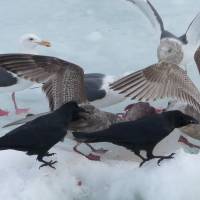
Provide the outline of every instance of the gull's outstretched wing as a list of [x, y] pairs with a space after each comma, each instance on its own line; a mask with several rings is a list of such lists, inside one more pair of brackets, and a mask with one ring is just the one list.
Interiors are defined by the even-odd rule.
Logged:
[[164, 31], [164, 25], [161, 17], [158, 13], [157, 11], [153, 6], [148, 0], [126, 0], [132, 3], [139, 8], [148, 19], [152, 25], [153, 27], [160, 36], [161, 38], [161, 35]]
[[198, 70], [200, 74], [200, 48], [199, 46], [194, 55], [194, 59], [198, 69]]
[[187, 75], [185, 71], [176, 65], [168, 63], [162, 62], [150, 66], [142, 70], [133, 73], [120, 79], [110, 85], [111, 89], [118, 90], [120, 94], [124, 94], [126, 97], [130, 97], [133, 99], [143, 100], [146, 101], [151, 100], [155, 100], [161, 98], [171, 97], [187, 103], [193, 107], [200, 112], [200, 95], [199, 91]]
[[186, 38], [186, 42], [187, 41], [189, 46], [194, 46], [195, 49], [197, 49], [197, 48], [200, 44], [200, 27], [199, 29], [200, 25], [200, 13], [198, 13], [196, 17], [193, 19], [188, 28], [185, 34]]
[[63, 104], [67, 102], [72, 100], [76, 101], [80, 103], [87, 101], [84, 85], [84, 73], [82, 68], [74, 64], [54, 57], [46, 56], [35, 55], [25, 54], [0, 54], [0, 67], [8, 71], [18, 75], [18, 76], [31, 81], [39, 83], [44, 83], [43, 89], [49, 99], [49, 103], [51, 110], [55, 110]]

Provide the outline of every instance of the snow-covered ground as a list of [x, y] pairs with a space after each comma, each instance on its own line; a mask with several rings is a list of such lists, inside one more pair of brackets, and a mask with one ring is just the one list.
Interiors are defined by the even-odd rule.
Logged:
[[[199, 173], [200, 161], [199, 155], [187, 154], [181, 150], [176, 142], [180, 133], [177, 131], [159, 144], [156, 150], [156, 154], [176, 152], [175, 159], [163, 162], [158, 168], [155, 159], [138, 169], [138, 161], [133, 154], [121, 147], [107, 144], [98, 144], [110, 150], [104, 155], [101, 162], [90, 161], [73, 152], [72, 148], [75, 143], [67, 138], [64, 142], [57, 145], [50, 151], [58, 153], [54, 159], [58, 159], [57, 170], [46, 168], [39, 170], [39, 164], [34, 157], [30, 157], [21, 152], [11, 151], [0, 151], [0, 195], [3, 200], [36, 200], [40, 199], [51, 200], [133, 200], [189, 200], [200, 200], [200, 177]], [[42, 38], [50, 40], [53, 46], [49, 49], [40, 48], [38, 53], [57, 56], [78, 64], [82, 66], [86, 72], [102, 72], [117, 76], [128, 71], [133, 71], [149, 65], [156, 62], [156, 39], [149, 23], [138, 10], [124, 0], [37, 0], [33, 1], [17, 0], [0, 1], [0, 25], [1, 29], [0, 40], [0, 53], [20, 52], [19, 38], [23, 33], [34, 32]], [[200, 9], [200, 1], [194, 0], [187, 1], [183, 0], [170, 0], [166, 1], [151, 0], [162, 16], [167, 28], [178, 35], [183, 34], [190, 22]], [[33, 113], [48, 111], [47, 101], [44, 94], [38, 89], [29, 89], [16, 94], [17, 99], [21, 107], [30, 107]], [[11, 101], [10, 94], [0, 94], [0, 107], [11, 111], [10, 116], [1, 118], [0, 126], [21, 117], [14, 114], [14, 109]], [[196, 68], [191, 68], [188, 72], [193, 81], [199, 86], [199, 75]], [[127, 102], [107, 109], [111, 111], [120, 111]], [[166, 105], [165, 101], [155, 103], [159, 105]], [[2, 135], [10, 129], [1, 129]], [[89, 151], [84, 146], [83, 151]], [[79, 180], [82, 184], [78, 185]]]

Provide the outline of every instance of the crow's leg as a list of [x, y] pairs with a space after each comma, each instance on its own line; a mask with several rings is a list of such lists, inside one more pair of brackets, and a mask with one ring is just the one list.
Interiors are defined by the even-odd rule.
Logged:
[[159, 158], [158, 163], [157, 161], [158, 166], [160, 166], [160, 162], [164, 160], [165, 159], [173, 159], [175, 154], [176, 153], [171, 153], [170, 155], [166, 156], [156, 156], [154, 157]]
[[141, 158], [142, 161], [139, 166], [140, 168], [146, 161], [150, 160], [148, 159], [143, 157], [140, 153], [140, 151], [134, 151], [135, 154], [140, 158]]
[[48, 162], [43, 160], [43, 157], [46, 155], [38, 155], [37, 160], [45, 164], [42, 164], [39, 168], [40, 170], [41, 167], [48, 166], [54, 169], [56, 169], [53, 165], [58, 162], [56, 161], [52, 161], [52, 160]]
[[80, 154], [85, 157], [89, 159], [90, 160], [94, 160], [99, 161], [100, 160], [100, 156], [94, 155], [92, 154], [86, 155], [77, 149], [77, 147], [82, 143], [77, 143], [73, 148], [73, 149], [76, 153]]
[[165, 159], [173, 159], [174, 157], [172, 156], [176, 154], [174, 153], [173, 153], [167, 156], [154, 156], [152, 153], [152, 151], [150, 152], [151, 151], [147, 152], [147, 159], [148, 157], [150, 161], [150, 159], [159, 158], [157, 162], [158, 166], [160, 166], [160, 162], [164, 160]]
[[56, 153], [48, 153], [48, 152], [43, 156], [48, 157], [50, 157], [56, 155]]
[[91, 145], [87, 143], [85, 143], [92, 151], [96, 153], [103, 154], [107, 152], [108, 150], [102, 148], [98, 149], [96, 149]]

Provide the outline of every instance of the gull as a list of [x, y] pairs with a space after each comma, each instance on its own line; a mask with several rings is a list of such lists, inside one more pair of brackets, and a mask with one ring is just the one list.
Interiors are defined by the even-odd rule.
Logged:
[[162, 18], [159, 14], [155, 7], [147, 0], [126, 0], [138, 7], [148, 19], [152, 25], [156, 32], [160, 40], [159, 44], [157, 48], [157, 56], [159, 61], [163, 61], [172, 63], [178, 65], [186, 70], [187, 70], [187, 66], [194, 58], [197, 65], [199, 71], [200, 73], [200, 48], [199, 50], [200, 42], [200, 14], [199, 12], [193, 20], [192, 20], [187, 29], [185, 33], [180, 36], [177, 36], [169, 31], [165, 29], [165, 27]]
[[[1, 65], [0, 68], [0, 92], [11, 92], [12, 94], [12, 99], [15, 109], [16, 114], [26, 113], [30, 110], [29, 109], [23, 108], [18, 108], [16, 101], [15, 94], [16, 91], [20, 91], [29, 88], [32, 84], [33, 86], [33, 82], [30, 81], [19, 77], [12, 73], [8, 71]], [[51, 46], [49, 42], [45, 40], [40, 39], [37, 35], [33, 34], [24, 34], [20, 39], [21, 46], [22, 46], [24, 51], [29, 52], [35, 52], [36, 47], [41, 46], [49, 47]], [[9, 114], [10, 113], [1, 109], [0, 110], [0, 116], [5, 116]]]

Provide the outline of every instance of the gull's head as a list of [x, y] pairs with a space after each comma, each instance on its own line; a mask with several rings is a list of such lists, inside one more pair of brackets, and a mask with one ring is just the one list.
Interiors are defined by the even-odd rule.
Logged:
[[182, 45], [178, 40], [171, 38], [164, 38], [166, 39], [162, 39], [158, 48], [157, 51], [158, 60], [179, 65], [182, 61], [184, 56], [183, 52]]
[[51, 47], [51, 43], [49, 41], [45, 40], [44, 40], [40, 38], [35, 34], [31, 33], [23, 35], [20, 39], [20, 42], [24, 48], [28, 50], [32, 50], [36, 48], [38, 46]]

